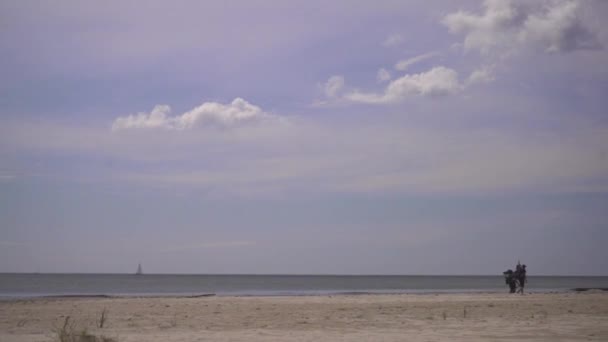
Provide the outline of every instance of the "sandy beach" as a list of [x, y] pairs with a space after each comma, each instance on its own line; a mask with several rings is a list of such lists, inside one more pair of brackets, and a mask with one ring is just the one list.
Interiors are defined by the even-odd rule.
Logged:
[[[110, 337], [118, 341], [351, 341], [608, 341], [608, 293], [555, 293], [520, 295], [495, 294], [385, 295], [363, 295], [274, 297], [135, 298], [44, 298], [25, 300], [9, 300], [0, 302], [0, 341], [52, 341], [54, 330], [62, 325], [67, 315], [79, 329], [86, 328], [90, 334]], [[107, 313], [103, 329], [98, 327], [100, 316], [104, 308]]]

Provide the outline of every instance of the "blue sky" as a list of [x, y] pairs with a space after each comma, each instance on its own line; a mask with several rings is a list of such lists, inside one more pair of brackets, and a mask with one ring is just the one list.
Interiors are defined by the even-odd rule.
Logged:
[[528, 264], [531, 274], [608, 275], [608, 226], [608, 98], [608, 27], [602, 19], [608, 14], [608, 4], [600, 0], [477, 1], [290, 1], [180, 1], [176, 3], [125, 1], [93, 5], [75, 1], [44, 3], [24, 1], [0, 3], [0, 195], [0, 272], [132, 272], [141, 260], [147, 272], [173, 273], [478, 274], [499, 274], [520, 259]]

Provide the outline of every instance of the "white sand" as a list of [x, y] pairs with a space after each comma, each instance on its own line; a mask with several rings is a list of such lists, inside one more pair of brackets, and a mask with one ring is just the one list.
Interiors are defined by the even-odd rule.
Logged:
[[[76, 298], [0, 301], [0, 341], [52, 341], [53, 328], [61, 325], [67, 315], [94, 334], [115, 337], [119, 342], [141, 341], [397, 341], [608, 341], [608, 293], [564, 293], [519, 295], [494, 294], [388, 295], [285, 297], [219, 297], [197, 298]], [[109, 312], [106, 325], [102, 330], [95, 326], [104, 307]]]

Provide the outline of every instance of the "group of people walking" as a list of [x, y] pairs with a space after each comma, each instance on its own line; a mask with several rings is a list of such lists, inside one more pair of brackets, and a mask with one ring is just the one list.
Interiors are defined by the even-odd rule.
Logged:
[[526, 274], [526, 264], [522, 265], [518, 260], [515, 271], [509, 269], [503, 273], [505, 280], [506, 284], [509, 285], [510, 293], [519, 293], [523, 294], [525, 285], [527, 281]]

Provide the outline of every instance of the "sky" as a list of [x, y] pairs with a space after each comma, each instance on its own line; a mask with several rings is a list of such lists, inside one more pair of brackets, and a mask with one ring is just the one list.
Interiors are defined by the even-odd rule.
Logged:
[[521, 259], [531, 275], [608, 275], [608, 75], [608, 2], [600, 0], [535, 0], [287, 1], [269, 0], [229, 1], [108, 1], [101, 3], [66, 1], [0, 1], [0, 272], [90, 272], [133, 273], [141, 261], [146, 273], [341, 274], [500, 274]]

